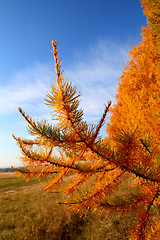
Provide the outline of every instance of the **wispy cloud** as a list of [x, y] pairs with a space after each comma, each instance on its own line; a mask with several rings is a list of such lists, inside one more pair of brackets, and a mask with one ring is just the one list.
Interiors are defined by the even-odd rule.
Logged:
[[[104, 105], [110, 100], [114, 102], [114, 97], [116, 92], [118, 77], [120, 76], [124, 63], [127, 59], [128, 45], [123, 46], [113, 43], [112, 44], [105, 41], [99, 41], [98, 44], [92, 45], [88, 51], [80, 53], [81, 57], [80, 59], [78, 55], [75, 62], [68, 65], [64, 75], [74, 83], [80, 89], [83, 94], [81, 101], [81, 106], [84, 110], [86, 119], [95, 121], [102, 113]], [[46, 115], [46, 109], [44, 104], [44, 98], [46, 97], [46, 93], [50, 90], [50, 84], [54, 79], [52, 69], [54, 68], [47, 64], [36, 63], [34, 66], [20, 71], [14, 74], [5, 86], [0, 85], [0, 114], [14, 113], [17, 109], [20, 106], [36, 116]]]
[[66, 72], [66, 76], [73, 81], [74, 84], [76, 84], [83, 94], [81, 103], [81, 107], [85, 110], [85, 117], [89, 120], [96, 121], [101, 115], [105, 104], [110, 100], [115, 103], [115, 96], [117, 87], [118, 79], [121, 75], [122, 69], [125, 63], [128, 58], [128, 46], [127, 44], [123, 46], [115, 43], [109, 43], [106, 41], [99, 41], [99, 43], [94, 45], [90, 48], [88, 52], [83, 54], [83, 58], [79, 61], [74, 63]]
[[[50, 69], [48, 65], [44, 64], [36, 63], [35, 65], [29, 68], [25, 69], [22, 70], [14, 74], [8, 82], [7, 84], [3, 85], [0, 86], [0, 93], [1, 91], [0, 100], [0, 114], [8, 114], [13, 113], [17, 111], [17, 107], [21, 106], [26, 108], [24, 109], [33, 109], [37, 112], [37, 108], [40, 102], [41, 104], [44, 98], [45, 98], [47, 90], [49, 89], [50, 83], [53, 79], [53, 74]], [[41, 109], [42, 111], [43, 107], [43, 105]]]

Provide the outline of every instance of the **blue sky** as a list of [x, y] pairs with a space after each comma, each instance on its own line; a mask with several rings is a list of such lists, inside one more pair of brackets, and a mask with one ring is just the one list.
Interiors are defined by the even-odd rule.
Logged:
[[[55, 78], [51, 41], [54, 39], [58, 41], [59, 54], [62, 59], [62, 67], [65, 71], [64, 75], [71, 80], [73, 84], [79, 88], [83, 94], [81, 98], [81, 106], [84, 110], [85, 119], [90, 123], [96, 123], [100, 117], [103, 111], [104, 105], [110, 100], [114, 102], [118, 79], [120, 77], [123, 67], [128, 59], [128, 52], [132, 45], [136, 45], [141, 39], [140, 32], [141, 26], [146, 25], [146, 21], [139, 0], [115, 0], [113, 1], [107, 0], [28, 0], [0, 0], [0, 167], [20, 166], [19, 158], [20, 152], [15, 141], [12, 137], [12, 132], [17, 136], [24, 137], [28, 136], [26, 129], [27, 125], [17, 110], [19, 106], [31, 116], [40, 119], [44, 118], [51, 119], [52, 112], [44, 103], [44, 99], [46, 94]], [[101, 133], [105, 135], [105, 127]]]

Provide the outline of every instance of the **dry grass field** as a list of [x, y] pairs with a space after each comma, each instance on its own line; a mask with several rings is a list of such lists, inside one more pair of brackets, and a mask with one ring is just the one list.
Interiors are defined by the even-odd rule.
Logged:
[[1, 208], [0, 219], [0, 240], [18, 240], [22, 239], [31, 240], [46, 240], [59, 240], [61, 239], [68, 240], [72, 239], [77, 240], [104, 240], [123, 240], [127, 239], [126, 229], [129, 221], [129, 219], [120, 216], [111, 216], [99, 215], [96, 213], [90, 213], [84, 218], [80, 216], [72, 211], [69, 211], [65, 205], [57, 205], [55, 200], [59, 200], [63, 197], [58, 194], [50, 194], [43, 191], [43, 182], [35, 180], [27, 182], [21, 178], [17, 178], [16, 173], [0, 173], [0, 204]]

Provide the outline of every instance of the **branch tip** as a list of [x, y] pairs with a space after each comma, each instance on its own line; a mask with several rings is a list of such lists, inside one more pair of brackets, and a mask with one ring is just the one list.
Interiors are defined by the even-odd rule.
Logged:
[[20, 107], [18, 107], [18, 111], [21, 112], [22, 112], [22, 108]]

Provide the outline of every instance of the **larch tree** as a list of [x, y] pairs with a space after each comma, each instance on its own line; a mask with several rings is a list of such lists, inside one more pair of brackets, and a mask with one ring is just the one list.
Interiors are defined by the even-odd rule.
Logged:
[[[160, 218], [158, 208], [160, 201], [160, 70], [159, 65], [160, 61], [159, 44], [158, 40], [159, 36], [159, 28], [155, 27], [160, 23], [156, 21], [155, 12], [159, 15], [159, 0], [155, 1], [143, 0], [142, 3], [150, 25], [142, 28], [142, 40], [137, 47], [133, 47], [130, 53], [131, 60], [127, 64], [119, 80], [116, 103], [111, 109], [111, 101], [106, 105], [102, 117], [97, 125], [87, 123], [83, 118], [83, 110], [79, 108], [79, 99], [81, 94], [75, 86], [68, 80], [64, 78], [61, 68], [61, 60], [59, 59], [57, 45], [56, 41], [52, 41], [55, 64], [56, 79], [47, 95], [46, 103], [51, 107], [53, 117], [56, 121], [55, 126], [44, 120], [36, 121], [31, 118], [19, 107], [19, 111], [28, 123], [28, 130], [33, 139], [28, 139], [18, 138], [13, 135], [21, 149], [22, 155], [21, 159], [25, 168], [15, 170], [28, 178], [35, 176], [42, 177], [51, 177], [48, 183], [45, 187], [46, 190], [53, 193], [58, 191], [65, 195], [66, 199], [62, 204], [67, 204], [76, 211], [85, 214], [89, 211], [121, 212], [124, 214], [131, 211], [135, 214], [135, 225], [129, 230], [130, 234], [130, 239], [138, 240], [147, 239], [160, 239]], [[100, 135], [100, 130], [104, 123], [106, 116], [109, 111], [111, 112], [110, 122], [107, 126], [108, 137], [103, 139]], [[117, 192], [121, 187], [125, 180], [130, 186], [129, 193], [121, 198], [115, 197]], [[69, 182], [66, 177], [70, 177]]]

